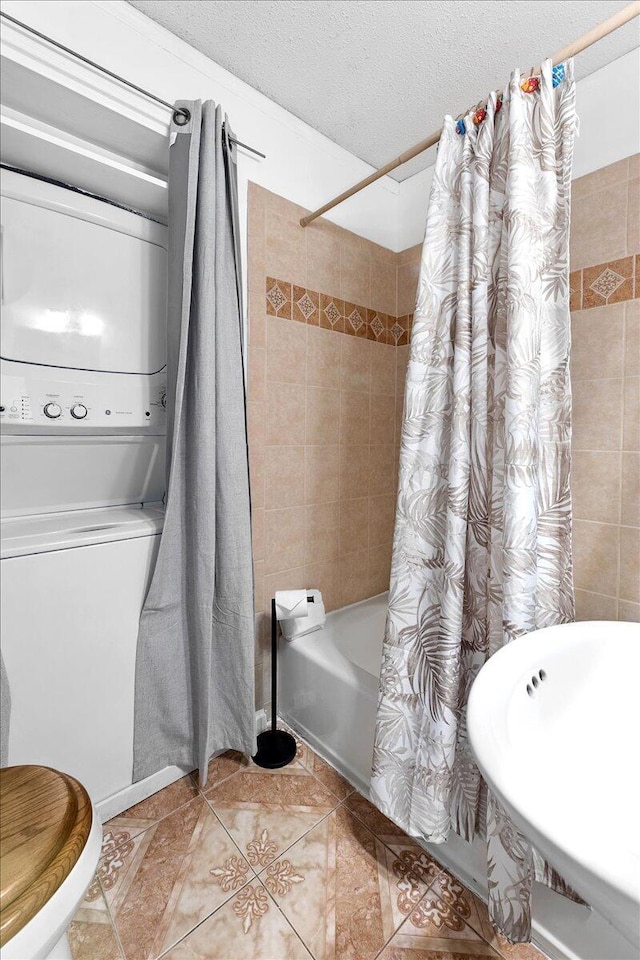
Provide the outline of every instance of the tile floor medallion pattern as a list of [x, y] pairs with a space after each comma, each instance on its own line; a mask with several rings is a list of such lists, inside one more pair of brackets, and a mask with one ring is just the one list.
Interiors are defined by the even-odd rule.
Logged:
[[244, 888], [228, 903], [167, 954], [165, 960], [250, 960], [311, 960], [311, 955], [296, 933], [279, 910], [262, 884], [256, 880]]
[[485, 905], [353, 788], [295, 734], [298, 749], [292, 765], [267, 772], [233, 751], [211, 760], [209, 782], [202, 791], [188, 775], [105, 824], [103, 849], [98, 871], [68, 932], [74, 960], [259, 960], [457, 960], [491, 958], [506, 960], [542, 960], [542, 955], [530, 945], [511, 945], [492, 930]]

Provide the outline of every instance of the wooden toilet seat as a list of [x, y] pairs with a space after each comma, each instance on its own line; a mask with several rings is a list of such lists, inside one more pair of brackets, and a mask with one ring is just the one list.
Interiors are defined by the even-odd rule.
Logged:
[[90, 800], [85, 788], [70, 776], [43, 766], [14, 766], [0, 769], [0, 947], [17, 934], [38, 912], [62, 884], [78, 861], [88, 839], [92, 824], [92, 809]]

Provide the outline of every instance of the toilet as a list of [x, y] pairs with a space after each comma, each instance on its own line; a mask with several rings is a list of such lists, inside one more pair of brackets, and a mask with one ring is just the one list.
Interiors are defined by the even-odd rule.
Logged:
[[100, 853], [102, 835], [101, 824], [85, 788], [69, 775], [41, 766], [13, 766], [0, 769], [0, 950], [3, 960], [71, 960], [67, 929], [95, 873]]

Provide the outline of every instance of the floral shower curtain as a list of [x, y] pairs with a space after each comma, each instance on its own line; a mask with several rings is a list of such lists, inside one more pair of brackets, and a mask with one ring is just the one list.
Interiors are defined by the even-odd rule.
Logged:
[[553, 69], [547, 61], [538, 80], [514, 73], [504, 98], [491, 95], [487, 108], [456, 122], [447, 117], [440, 142], [430, 200], [407, 377], [390, 594], [372, 777], [372, 800], [410, 834], [431, 842], [445, 842], [451, 829], [468, 841], [478, 835], [487, 840], [490, 913], [494, 924], [514, 942], [530, 939], [530, 883], [538, 878], [565, 892], [564, 886], [515, 829], [483, 783], [468, 743], [465, 710], [470, 686], [487, 658], [508, 641], [536, 629], [573, 620], [571, 537], [568, 235], [571, 169], [576, 120], [572, 62]]

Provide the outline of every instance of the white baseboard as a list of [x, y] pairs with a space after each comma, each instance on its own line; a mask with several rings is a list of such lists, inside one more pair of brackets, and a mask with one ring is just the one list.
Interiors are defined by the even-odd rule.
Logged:
[[[103, 824], [132, 806], [146, 799], [191, 772], [191, 769], [171, 765], [140, 781], [128, 785], [119, 791], [96, 804], [96, 809]], [[267, 727], [267, 719], [265, 709], [260, 709], [255, 712], [255, 724], [256, 734], [262, 732]], [[225, 751], [215, 752], [212, 757], [218, 756]]]
[[190, 770], [177, 766], [169, 766], [140, 781], [131, 784], [97, 804], [96, 809], [103, 823], [132, 806], [151, 796], [155, 793], [186, 775]]

